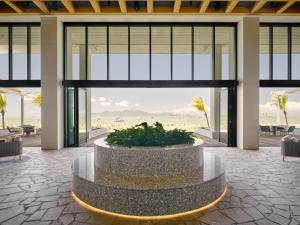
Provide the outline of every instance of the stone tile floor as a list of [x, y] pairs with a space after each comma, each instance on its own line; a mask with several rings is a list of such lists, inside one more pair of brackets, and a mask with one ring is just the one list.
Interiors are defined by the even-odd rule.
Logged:
[[72, 177], [71, 172], [71, 161], [82, 153], [94, 151], [92, 148], [71, 148], [58, 151], [42, 151], [38, 148], [25, 148], [22, 162], [7, 157], [0, 159], [0, 225], [7, 225], [65, 225], [102, 224], [106, 225], [145, 224], [171, 224], [200, 225], [204, 224], [221, 225], [239, 224], [248, 225], [293, 225], [300, 224], [300, 159], [294, 158], [289, 158], [283, 163], [279, 148], [262, 148], [258, 151], [248, 151], [231, 148], [218, 147], [220, 148], [206, 148], [207, 151], [215, 153], [222, 157], [226, 162], [229, 190], [225, 198], [216, 206], [199, 216], [175, 221], [143, 221], [145, 222], [115, 220], [111, 218], [92, 214], [83, 209], [76, 204], [70, 195], [70, 190]]

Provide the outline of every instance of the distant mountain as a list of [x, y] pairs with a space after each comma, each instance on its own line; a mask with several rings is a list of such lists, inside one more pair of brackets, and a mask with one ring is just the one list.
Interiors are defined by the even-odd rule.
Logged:
[[164, 112], [156, 113], [150, 113], [140, 110], [124, 110], [122, 111], [105, 111], [98, 113], [93, 113], [94, 115], [103, 116], [117, 116], [115, 117], [124, 116], [147, 116], [156, 115], [154, 116], [163, 115], [170, 115], [168, 116], [177, 115], [173, 113]]

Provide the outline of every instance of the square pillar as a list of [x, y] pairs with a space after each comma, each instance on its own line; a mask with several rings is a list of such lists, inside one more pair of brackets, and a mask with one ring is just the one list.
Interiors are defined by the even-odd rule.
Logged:
[[43, 150], [49, 150], [62, 149], [64, 141], [63, 110], [63, 89], [62, 85], [63, 75], [62, 56], [63, 30], [62, 23], [54, 16], [43, 16], [41, 19], [41, 79], [42, 101], [41, 115], [42, 131], [41, 142]]
[[238, 25], [238, 77], [239, 83], [237, 91], [238, 98], [237, 101], [237, 144], [239, 148], [244, 149], [255, 150], [259, 149], [259, 18], [255, 16], [247, 16], [242, 18]]

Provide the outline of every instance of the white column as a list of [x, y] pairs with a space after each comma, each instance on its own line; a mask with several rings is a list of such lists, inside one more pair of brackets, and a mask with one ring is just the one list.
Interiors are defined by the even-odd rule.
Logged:
[[255, 150], [259, 149], [259, 18], [254, 16], [250, 16], [248, 17], [243, 17], [238, 25], [238, 77], [239, 83], [238, 87], [237, 126], [237, 144], [239, 148]]
[[63, 92], [62, 81], [63, 77], [62, 56], [62, 45], [63, 41], [62, 28], [62, 23], [54, 16], [43, 16], [41, 19], [41, 70], [42, 74], [41, 79], [42, 101], [41, 119], [42, 121], [42, 134], [41, 141], [43, 150], [51, 150], [63, 148], [63, 140], [64, 136], [63, 127]]

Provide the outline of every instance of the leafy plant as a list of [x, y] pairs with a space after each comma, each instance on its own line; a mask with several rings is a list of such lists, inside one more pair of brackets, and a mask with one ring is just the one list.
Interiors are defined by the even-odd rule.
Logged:
[[32, 103], [40, 107], [41, 107], [42, 102], [41, 97], [41, 93], [40, 93], [36, 95], [33, 100]]
[[192, 105], [201, 112], [203, 112], [206, 119], [207, 125], [209, 129], [210, 126], [207, 113], [205, 104], [202, 98], [197, 96], [195, 96], [194, 98], [193, 96], [193, 100]]
[[277, 106], [279, 110], [283, 111], [284, 117], [285, 117], [286, 125], [288, 125], [287, 111], [286, 106], [287, 101], [288, 97], [288, 95], [287, 94], [283, 94], [273, 93], [272, 96], [272, 105]]
[[164, 129], [162, 124], [158, 122], [154, 123], [153, 126], [148, 125], [147, 121], [142, 123], [128, 129], [116, 130], [108, 135], [106, 139], [107, 143], [110, 144], [122, 146], [126, 147], [141, 146], [167, 146], [181, 144], [194, 144], [194, 139], [192, 133], [184, 130], [178, 129], [170, 130], [168, 131]]
[[2, 118], [2, 127], [5, 128], [5, 116], [6, 108], [7, 104], [6, 97], [4, 94], [0, 94], [0, 111]]

